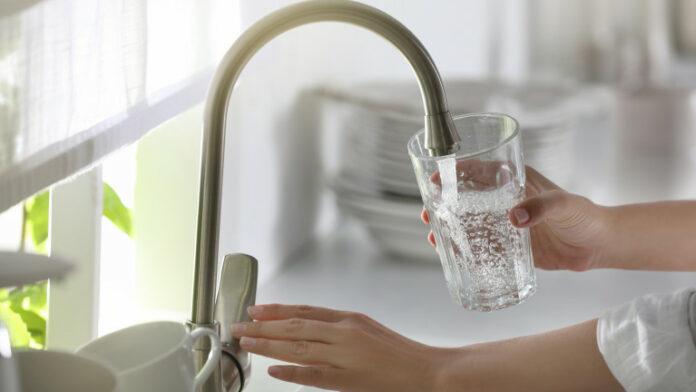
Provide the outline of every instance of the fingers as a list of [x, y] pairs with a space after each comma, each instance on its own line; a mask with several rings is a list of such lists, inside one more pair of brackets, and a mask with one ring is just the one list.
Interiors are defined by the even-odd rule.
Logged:
[[337, 342], [334, 324], [320, 321], [296, 318], [291, 319], [260, 322], [262, 321], [243, 323], [239, 323], [232, 326], [232, 332], [234, 337], [251, 337], [281, 340], [303, 340], [327, 343]]
[[429, 232], [428, 237], [427, 236], [428, 241], [432, 246], [436, 246], [436, 242], [435, 237], [433, 231]]
[[430, 224], [430, 221], [429, 214], [425, 208], [423, 208], [421, 215], [421, 220], [426, 224]]
[[351, 381], [346, 370], [328, 367], [321, 367], [281, 366], [273, 366], [268, 369], [269, 375], [283, 381], [326, 389], [335, 390], [340, 388], [344, 388], [351, 383]]
[[[423, 208], [421, 215], [421, 220], [426, 224], [430, 224], [431, 222], [430, 221], [429, 214], [425, 208]], [[427, 237], [428, 242], [433, 246], [436, 246], [435, 238], [434, 233], [430, 231]]]
[[274, 340], [262, 338], [242, 337], [240, 340], [240, 347], [252, 353], [279, 360], [289, 362], [307, 365], [324, 365], [329, 363], [336, 356], [332, 346], [323, 343], [300, 340], [296, 341], [288, 341]]
[[568, 205], [569, 195], [565, 191], [555, 190], [527, 199], [511, 209], [509, 215], [509, 219], [514, 226], [521, 228], [534, 226], [557, 213], [562, 211]]
[[280, 320], [296, 318], [329, 322], [338, 322], [350, 316], [350, 312], [339, 311], [331, 309], [304, 305], [292, 305], [270, 304], [268, 305], [261, 305], [253, 306], [248, 309], [249, 314], [253, 319], [261, 321]]
[[526, 165], [525, 170], [527, 185], [534, 187], [538, 194], [544, 191], [557, 190], [561, 190], [561, 188], [550, 180], [544, 176], [535, 169]]

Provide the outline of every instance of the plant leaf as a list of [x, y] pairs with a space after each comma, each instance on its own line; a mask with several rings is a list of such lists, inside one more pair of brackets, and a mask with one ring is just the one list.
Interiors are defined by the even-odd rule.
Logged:
[[47, 299], [47, 282], [46, 281], [31, 285], [27, 285], [14, 289], [9, 293], [8, 298], [12, 306], [10, 307], [33, 311], [36, 313], [40, 314], [46, 311]]
[[118, 195], [111, 186], [104, 182], [103, 195], [103, 215], [113, 223], [118, 228], [131, 238], [133, 236], [132, 225], [132, 211], [124, 205]]
[[28, 229], [35, 248], [38, 253], [46, 254], [45, 246], [48, 238], [49, 224], [49, 207], [50, 201], [49, 196], [49, 192], [45, 191], [28, 200], [26, 204], [27, 231]]
[[47, 311], [47, 291], [48, 283], [49, 282], [45, 281], [28, 287], [31, 287], [31, 289], [28, 297], [30, 301], [29, 309], [39, 314], [43, 311]]
[[13, 345], [24, 347], [40, 348], [44, 347], [46, 335], [46, 323], [47, 305], [46, 300], [47, 282], [42, 282], [37, 284], [24, 286], [13, 289], [9, 291], [0, 303], [0, 315], [10, 320], [13, 325], [9, 326], [13, 335], [16, 330], [19, 336], [16, 340], [13, 336]]
[[18, 315], [20, 316], [26, 327], [27, 332], [28, 332], [33, 340], [40, 345], [44, 345], [45, 343], [46, 321], [43, 317], [36, 313], [22, 309], [15, 309], [11, 309]]
[[11, 344], [16, 347], [29, 347], [31, 339], [31, 336], [22, 317], [11, 310], [8, 302], [0, 303], [0, 318], [7, 327], [10, 333], [11, 340]]

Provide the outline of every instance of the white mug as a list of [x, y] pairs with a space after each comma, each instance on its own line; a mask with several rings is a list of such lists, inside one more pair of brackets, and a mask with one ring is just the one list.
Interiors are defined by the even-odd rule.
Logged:
[[13, 357], [18, 367], [20, 390], [26, 392], [112, 392], [117, 390], [117, 379], [112, 370], [97, 361], [70, 353], [51, 351], [21, 351], [14, 353]]
[[[119, 384], [119, 391], [128, 392], [194, 392], [208, 379], [219, 363], [221, 346], [219, 336], [212, 329], [200, 328], [188, 332], [182, 323], [166, 322], [154, 322], [132, 326], [101, 337], [78, 349], [78, 354], [101, 361], [115, 370]], [[199, 337], [208, 336], [211, 341], [211, 349], [207, 359], [200, 371], [196, 375], [193, 354], [193, 344]]]

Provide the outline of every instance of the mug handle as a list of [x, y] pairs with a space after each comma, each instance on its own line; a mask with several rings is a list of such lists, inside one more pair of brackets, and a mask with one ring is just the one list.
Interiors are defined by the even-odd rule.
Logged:
[[197, 391], [210, 376], [219, 363], [221, 354], [221, 345], [220, 338], [214, 330], [207, 328], [201, 328], [194, 329], [189, 335], [189, 339], [191, 344], [201, 337], [206, 336], [210, 339], [211, 345], [210, 351], [205, 363], [194, 379], [193, 382], [194, 391]]

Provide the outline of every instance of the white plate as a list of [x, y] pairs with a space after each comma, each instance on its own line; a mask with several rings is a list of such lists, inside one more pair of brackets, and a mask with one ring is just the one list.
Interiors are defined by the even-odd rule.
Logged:
[[419, 199], [411, 199], [367, 193], [361, 188], [359, 184], [344, 174], [336, 178], [331, 184], [336, 196], [336, 201], [340, 210], [355, 218], [365, 225], [376, 245], [386, 253], [402, 259], [432, 262], [438, 262], [437, 254], [427, 241], [427, 235], [429, 228], [421, 222], [420, 217], [422, 205]]
[[54, 257], [48, 257], [34, 254], [11, 252], [0, 252], [0, 287], [13, 287], [37, 282], [49, 279], [59, 279], [65, 276], [72, 268], [70, 264]]
[[391, 228], [372, 226], [367, 225], [367, 228], [378, 246], [387, 253], [404, 259], [427, 262], [440, 263], [434, 248], [427, 242], [427, 238], [425, 234], [412, 234]]
[[367, 229], [376, 245], [386, 253], [396, 256], [401, 259], [418, 261], [437, 262], [438, 258], [434, 250], [427, 241], [427, 235], [429, 228], [418, 219], [410, 220], [405, 220], [401, 217], [397, 217], [377, 214], [359, 210], [349, 206], [343, 205], [339, 201], [339, 207], [344, 211], [360, 221]]
[[339, 208], [349, 214], [356, 217], [364, 223], [371, 226], [376, 227], [388, 228], [414, 235], [423, 236], [427, 234], [427, 227], [422, 223], [418, 217], [414, 216], [405, 217], [398, 215], [391, 214], [387, 211], [374, 210], [367, 208], [348, 202], [342, 198], [338, 197], [337, 202]]
[[330, 186], [339, 197], [346, 201], [365, 209], [397, 216], [409, 218], [418, 218], [423, 205], [420, 197], [401, 197], [381, 194], [370, 188], [369, 185], [346, 172], [343, 172], [332, 181], [330, 181]]

